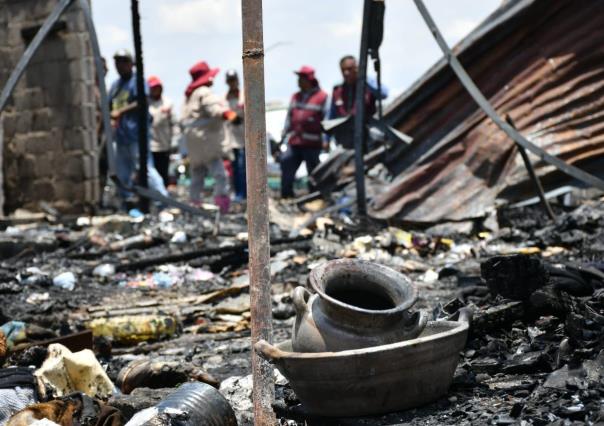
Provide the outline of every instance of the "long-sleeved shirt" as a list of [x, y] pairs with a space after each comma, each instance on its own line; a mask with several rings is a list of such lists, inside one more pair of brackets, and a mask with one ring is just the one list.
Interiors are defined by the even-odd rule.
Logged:
[[168, 99], [164, 97], [157, 100], [149, 99], [149, 111], [152, 118], [151, 145], [151, 152], [164, 152], [170, 150], [173, 136], [177, 135], [179, 131], [178, 123], [173, 116], [173, 103]]
[[213, 93], [210, 87], [206, 86], [201, 86], [193, 91], [183, 106], [181, 122], [186, 141], [189, 159], [193, 165], [208, 164], [214, 160], [222, 157], [222, 146], [224, 139], [224, 133], [223, 117], [228, 108], [223, 98]]
[[233, 149], [241, 149], [245, 148], [245, 127], [243, 123], [244, 113], [244, 103], [243, 94], [240, 90], [236, 92], [228, 92], [225, 98], [231, 111], [235, 111], [240, 118], [240, 122], [236, 124], [229, 122], [225, 122], [225, 137], [224, 148], [227, 152]]

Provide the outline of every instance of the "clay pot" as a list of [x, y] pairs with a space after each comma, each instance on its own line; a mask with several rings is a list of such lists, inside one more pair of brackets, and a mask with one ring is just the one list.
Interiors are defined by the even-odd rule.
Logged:
[[292, 296], [297, 315], [293, 331], [292, 342], [293, 350], [297, 352], [321, 352], [357, 349], [393, 343], [415, 338], [420, 334], [427, 322], [427, 314], [418, 312], [411, 314], [408, 310], [417, 300], [417, 290], [407, 277], [387, 267], [370, 262], [350, 259], [341, 259], [327, 262], [313, 269], [309, 277], [310, 285], [317, 294], [313, 295], [303, 287], [296, 287]]
[[460, 351], [465, 347], [470, 317], [469, 312], [460, 312], [459, 322], [443, 321], [429, 322], [418, 338], [381, 346], [339, 352], [303, 353], [292, 351], [291, 341], [286, 341], [274, 346], [262, 340], [256, 343], [254, 347], [258, 354], [275, 365], [288, 380], [292, 388], [302, 403], [304, 410], [319, 416], [343, 416], [348, 417], [380, 414], [417, 407], [434, 401], [446, 394], [458, 363]]

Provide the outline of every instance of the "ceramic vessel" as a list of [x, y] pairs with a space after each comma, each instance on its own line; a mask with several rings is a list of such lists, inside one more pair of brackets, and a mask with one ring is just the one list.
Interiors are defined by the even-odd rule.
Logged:
[[337, 352], [305, 353], [293, 352], [290, 340], [273, 347], [265, 341], [259, 341], [254, 348], [260, 355], [275, 365], [287, 379], [306, 411], [313, 415], [324, 416], [346, 417], [379, 414], [417, 407], [434, 401], [445, 395], [453, 379], [460, 352], [465, 345], [470, 317], [467, 312], [461, 314], [458, 322], [448, 321], [429, 322], [418, 338], [381, 346]]
[[309, 277], [310, 285], [317, 294], [312, 294], [303, 287], [296, 287], [292, 296], [297, 315], [293, 330], [292, 341], [293, 350], [297, 352], [318, 352], [350, 350], [399, 342], [417, 337], [425, 326], [427, 321], [427, 314], [419, 312], [411, 314], [408, 309], [414, 304], [417, 298], [417, 289], [407, 277], [387, 267], [370, 262], [350, 259], [340, 259], [327, 262], [313, 269]]

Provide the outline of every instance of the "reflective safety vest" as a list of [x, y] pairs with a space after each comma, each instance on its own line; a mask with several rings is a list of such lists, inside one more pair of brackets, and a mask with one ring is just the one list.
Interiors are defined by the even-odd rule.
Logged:
[[[356, 108], [355, 104], [356, 100], [355, 97], [356, 87], [343, 84], [333, 87], [332, 98], [332, 105], [335, 110], [336, 116], [330, 118], [338, 118], [350, 115], [354, 115]], [[366, 89], [365, 96], [365, 117], [368, 118], [374, 115], [376, 111], [376, 99], [369, 89]]]
[[321, 122], [324, 118], [325, 105], [327, 100], [328, 95], [323, 91], [317, 88], [304, 102], [302, 92], [298, 92], [293, 95], [290, 105], [289, 127], [288, 131], [289, 137], [289, 144], [295, 146], [313, 148], [322, 148], [322, 131]]

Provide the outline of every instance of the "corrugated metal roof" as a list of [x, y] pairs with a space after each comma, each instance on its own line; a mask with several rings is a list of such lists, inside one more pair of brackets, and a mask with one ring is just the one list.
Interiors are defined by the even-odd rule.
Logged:
[[[591, 172], [598, 172], [604, 150], [604, 26], [604, 2], [593, 0], [574, 2], [570, 0], [520, 0], [507, 2], [457, 46], [455, 50], [470, 75], [501, 116], [510, 115], [521, 132], [537, 145], [567, 161]], [[530, 190], [523, 164], [512, 141], [491, 122], [465, 91], [442, 59], [388, 108], [386, 118], [395, 127], [413, 137], [414, 141], [409, 149], [393, 150], [388, 157], [387, 166], [397, 176], [373, 202], [370, 212], [374, 217], [423, 222], [463, 219], [482, 216], [498, 197], [516, 198]], [[544, 186], [549, 187], [569, 180], [549, 166], [536, 162], [536, 171], [544, 177]]]

